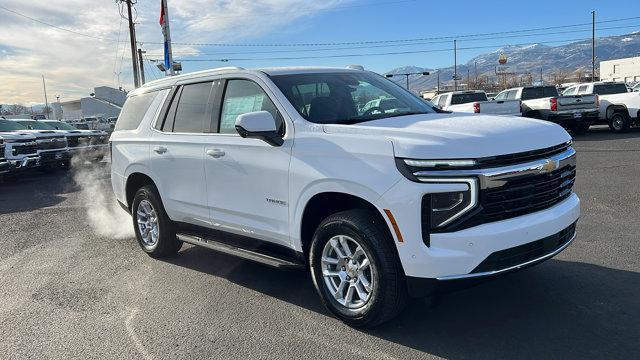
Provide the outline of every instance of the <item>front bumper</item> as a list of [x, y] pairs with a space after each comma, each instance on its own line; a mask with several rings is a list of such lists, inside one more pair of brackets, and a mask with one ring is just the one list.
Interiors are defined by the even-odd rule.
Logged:
[[69, 153], [71, 157], [76, 156], [88, 156], [92, 157], [101, 156], [107, 156], [109, 149], [109, 144], [101, 144], [99, 145], [93, 145], [78, 147], [69, 148]]
[[[400, 181], [380, 198], [376, 205], [381, 209], [388, 209], [393, 215], [404, 240], [395, 242], [405, 274], [410, 277], [446, 280], [488, 276], [496, 273], [492, 273], [469, 276], [479, 265], [493, 253], [541, 240], [558, 233], [575, 223], [580, 216], [580, 202], [576, 194], [571, 194], [568, 198], [549, 208], [533, 213], [500, 221], [487, 223], [453, 232], [430, 234], [430, 243], [428, 247], [422, 239], [421, 214], [421, 197], [425, 193], [456, 191], [455, 184], [421, 184], [408, 181]], [[498, 271], [507, 269], [493, 269]]]
[[66, 148], [65, 150], [61, 150], [41, 151], [37, 154], [40, 156], [40, 163], [44, 165], [54, 163], [62, 163], [68, 161], [71, 157], [70, 153]]
[[30, 156], [17, 160], [9, 160], [10, 166], [10, 171], [12, 172], [25, 170], [37, 167], [40, 165], [40, 156]]

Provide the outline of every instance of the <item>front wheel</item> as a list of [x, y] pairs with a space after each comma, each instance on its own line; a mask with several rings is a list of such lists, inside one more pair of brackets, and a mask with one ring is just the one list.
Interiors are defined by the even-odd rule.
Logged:
[[609, 126], [612, 131], [618, 133], [624, 132], [629, 129], [630, 123], [630, 122], [628, 118], [625, 114], [618, 112], [617, 112], [613, 114], [609, 120]]
[[376, 217], [364, 210], [349, 210], [331, 215], [320, 224], [314, 235], [309, 256], [310, 268], [315, 287], [327, 309], [347, 324], [356, 327], [368, 327], [377, 325], [393, 318], [404, 308], [408, 298], [405, 278], [389, 233]]
[[161, 202], [157, 191], [155, 187], [150, 184], [139, 189], [136, 193], [134, 197], [131, 210], [132, 214], [134, 229], [140, 247], [150, 256], [159, 258], [174, 255], [181, 249], [182, 242], [177, 239], [174, 227], [171, 221], [167, 215]]

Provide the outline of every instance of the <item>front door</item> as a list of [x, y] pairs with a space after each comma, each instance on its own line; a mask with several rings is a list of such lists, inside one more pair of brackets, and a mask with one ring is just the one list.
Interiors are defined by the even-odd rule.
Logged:
[[284, 119], [282, 113], [255, 79], [228, 79], [220, 106], [218, 128], [217, 134], [209, 136], [209, 142], [205, 149], [205, 158], [204, 163], [207, 186], [208, 201], [212, 225], [216, 228], [284, 245], [289, 245], [288, 212], [289, 208], [288, 189], [288, 173], [291, 154], [292, 138], [292, 129], [287, 129], [288, 133], [282, 146], [272, 146], [261, 140], [240, 137], [235, 129], [235, 121], [238, 115], [250, 112], [263, 110], [271, 112], [283, 135], [285, 131]]

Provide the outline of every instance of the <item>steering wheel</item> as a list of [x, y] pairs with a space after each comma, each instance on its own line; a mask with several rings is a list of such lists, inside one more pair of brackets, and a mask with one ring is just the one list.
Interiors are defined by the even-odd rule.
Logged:
[[383, 113], [384, 111], [381, 107], [378, 106], [370, 108], [363, 113], [362, 116], [365, 116], [372, 115], [375, 110], [380, 111], [378, 112]]

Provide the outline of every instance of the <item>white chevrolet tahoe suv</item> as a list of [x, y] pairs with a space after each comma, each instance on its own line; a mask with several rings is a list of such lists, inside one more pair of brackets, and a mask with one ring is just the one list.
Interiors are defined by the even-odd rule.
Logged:
[[[579, 217], [579, 199], [572, 191], [575, 174], [575, 155], [569, 134], [559, 126], [545, 121], [512, 117], [439, 113], [431, 105], [378, 74], [354, 69], [284, 68], [249, 70], [240, 68], [222, 68], [157, 80], [130, 93], [112, 135], [112, 187], [119, 202], [131, 215], [140, 247], [152, 257], [172, 256], [186, 242], [281, 268], [307, 267], [321, 299], [330, 311], [351, 326], [374, 326], [400, 313], [409, 296], [423, 296], [445, 284], [506, 273], [544, 261], [562, 251], [575, 238], [575, 224]], [[383, 97], [397, 99], [395, 108], [370, 107], [362, 111], [371, 100]]]

